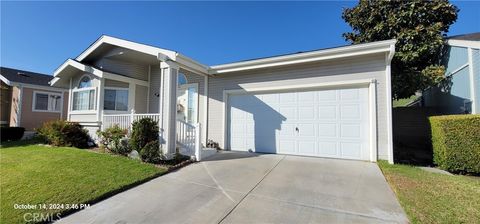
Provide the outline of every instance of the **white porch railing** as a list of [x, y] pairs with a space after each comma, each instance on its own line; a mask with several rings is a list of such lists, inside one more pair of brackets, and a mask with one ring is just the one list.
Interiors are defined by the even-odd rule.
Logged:
[[156, 122], [158, 122], [160, 118], [160, 115], [151, 113], [152, 114], [135, 114], [135, 110], [132, 110], [130, 114], [115, 114], [103, 115], [102, 126], [103, 131], [107, 128], [111, 127], [115, 124], [116, 124], [121, 128], [131, 130], [131, 126], [134, 121], [144, 118], [150, 118]]
[[[184, 121], [177, 120], [176, 125], [176, 132], [177, 146], [179, 147], [180, 153], [186, 155], [190, 156], [194, 156], [197, 161], [201, 161], [201, 153], [202, 149], [201, 142], [201, 128], [199, 123], [194, 124], [190, 124]], [[115, 114], [103, 115], [102, 124], [102, 131], [116, 124], [121, 128], [131, 130], [132, 123], [137, 120], [144, 118], [150, 118], [156, 122], [160, 121], [160, 114], [135, 114], [134, 110], [129, 114]]]
[[195, 156], [196, 160], [199, 161], [201, 160], [201, 145], [200, 138], [201, 140], [200, 124], [198, 123], [194, 124], [190, 124], [184, 121], [177, 120], [176, 126], [177, 132], [177, 144], [179, 148], [181, 154], [192, 156]]

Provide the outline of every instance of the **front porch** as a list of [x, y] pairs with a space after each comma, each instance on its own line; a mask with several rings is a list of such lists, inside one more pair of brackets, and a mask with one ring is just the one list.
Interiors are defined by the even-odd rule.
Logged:
[[[201, 142], [201, 124], [199, 123], [191, 124], [185, 121], [181, 120], [176, 120], [176, 152], [192, 157], [199, 161], [202, 159], [202, 152], [203, 148]], [[110, 114], [102, 116], [102, 131], [114, 125], [118, 125], [121, 128], [131, 131], [132, 125], [135, 121], [145, 118], [149, 118], [158, 123], [160, 128], [160, 123], [161, 121], [159, 113], [147, 113], [139, 114], [135, 113], [135, 110], [131, 110], [131, 113], [127, 114]], [[159, 139], [161, 139], [161, 131], [157, 134], [159, 134]]]
[[159, 127], [160, 150], [167, 156], [173, 155], [178, 151], [188, 155], [196, 155], [202, 144], [206, 143], [206, 129], [207, 91], [208, 73], [205, 67], [176, 52], [104, 36], [96, 42], [76, 59], [69, 59], [54, 72], [54, 78], [51, 85], [69, 88], [68, 120], [78, 122], [86, 128], [92, 137], [96, 138], [96, 131], [104, 129], [114, 124], [118, 124], [123, 128], [129, 129], [133, 121], [146, 117], [151, 118], [157, 122]]

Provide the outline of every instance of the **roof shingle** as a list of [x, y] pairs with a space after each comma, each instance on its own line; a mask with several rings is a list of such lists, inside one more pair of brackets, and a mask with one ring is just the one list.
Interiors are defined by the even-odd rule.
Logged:
[[11, 82], [15, 82], [27, 84], [46, 86], [50, 86], [49, 82], [54, 78], [50, 75], [42, 74], [28, 71], [20, 70], [4, 67], [0, 67], [0, 74], [4, 77]]

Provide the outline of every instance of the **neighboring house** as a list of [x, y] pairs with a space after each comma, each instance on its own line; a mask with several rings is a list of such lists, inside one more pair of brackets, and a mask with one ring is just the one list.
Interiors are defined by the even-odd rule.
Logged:
[[65, 119], [67, 114], [68, 90], [61, 88], [50, 86], [49, 82], [53, 76], [3, 67], [2, 66], [0, 71], [1, 89], [1, 123], [6, 126], [23, 127], [27, 130], [33, 130], [39, 127], [46, 121], [58, 119]]
[[80, 122], [95, 139], [96, 130], [108, 127], [115, 123], [128, 128], [133, 118], [150, 117], [159, 122], [162, 149], [167, 156], [175, 152], [176, 146], [190, 148], [200, 142], [204, 145], [208, 139], [218, 142], [223, 149], [374, 161], [386, 159], [393, 163], [392, 143], [390, 63], [395, 49], [395, 40], [391, 40], [332, 48], [212, 66], [204, 65], [177, 52], [103, 35], [76, 58], [66, 60], [55, 72], [51, 84], [56, 87], [69, 89], [67, 120]]
[[422, 93], [422, 105], [428, 107], [434, 107], [439, 113], [446, 114], [463, 114], [467, 113], [476, 114], [480, 114], [480, 33], [467, 34], [449, 37], [447, 40], [447, 44], [442, 62], [446, 67], [446, 79], [437, 87], [432, 87]]

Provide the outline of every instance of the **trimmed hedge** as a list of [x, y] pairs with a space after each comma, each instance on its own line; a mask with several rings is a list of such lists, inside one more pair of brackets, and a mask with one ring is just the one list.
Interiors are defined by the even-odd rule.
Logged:
[[20, 140], [23, 136], [25, 129], [26, 128], [20, 127], [0, 127], [0, 140], [3, 141], [11, 141]]
[[429, 118], [431, 126], [433, 151], [434, 155], [434, 163], [438, 165], [440, 168], [457, 173], [480, 173], [480, 115], [450, 115], [446, 116], [435, 116]]

